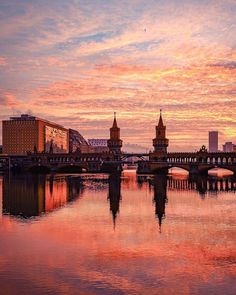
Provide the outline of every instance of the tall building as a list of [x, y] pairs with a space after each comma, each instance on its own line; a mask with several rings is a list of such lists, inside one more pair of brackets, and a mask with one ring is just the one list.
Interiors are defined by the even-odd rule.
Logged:
[[74, 152], [87, 153], [89, 152], [89, 145], [87, 141], [84, 138], [77, 130], [69, 129], [69, 152], [72, 153]]
[[26, 114], [23, 114], [19, 117], [12, 117], [8, 120], [4, 120], [2, 124], [2, 128], [3, 153], [8, 154], [25, 154], [28, 152], [43, 152], [64, 153], [68, 153], [68, 130], [61, 126], [57, 124]]
[[218, 150], [218, 131], [209, 131], [209, 144], [208, 146], [209, 152], [217, 152]]
[[120, 129], [117, 124], [116, 117], [116, 113], [114, 113], [114, 116], [113, 125], [110, 129], [110, 139], [108, 141], [108, 147], [110, 151], [117, 155], [121, 154], [122, 140], [120, 138]]
[[160, 109], [160, 113], [158, 125], [156, 127], [156, 136], [153, 140], [154, 152], [165, 153], [167, 153], [167, 149], [169, 142], [169, 141], [166, 137], [166, 127], [163, 123], [162, 115], [162, 111]]

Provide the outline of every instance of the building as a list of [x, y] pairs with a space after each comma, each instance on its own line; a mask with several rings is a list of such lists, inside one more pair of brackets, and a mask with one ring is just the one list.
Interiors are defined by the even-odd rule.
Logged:
[[107, 141], [109, 140], [105, 139], [88, 139], [88, 143], [89, 145], [94, 147], [98, 147], [98, 146], [100, 147], [104, 146], [102, 147], [107, 147]]
[[158, 124], [156, 127], [156, 137], [153, 139], [154, 153], [167, 153], [167, 146], [168, 148], [169, 141], [166, 137], [166, 127], [163, 123], [162, 115], [162, 111], [160, 109], [160, 115]]
[[218, 131], [209, 131], [209, 144], [208, 146], [209, 152], [217, 152], [218, 150]]
[[234, 144], [231, 142], [225, 142], [225, 144], [223, 146], [223, 152], [233, 152], [234, 148]]
[[3, 153], [8, 154], [27, 154], [27, 152], [42, 152], [63, 153], [67, 153], [69, 146], [68, 134], [68, 130], [61, 126], [57, 124], [27, 114], [23, 114], [19, 117], [12, 117], [8, 120], [3, 120], [2, 127], [3, 131], [2, 133]]
[[107, 152], [109, 151], [107, 143], [108, 143], [108, 140], [106, 139], [88, 139], [88, 143], [90, 148], [90, 152], [94, 152], [94, 153], [98, 152], [99, 153], [103, 152]]
[[91, 150], [89, 150], [89, 145], [87, 141], [84, 138], [77, 130], [69, 129], [69, 152], [71, 153], [78, 152], [83, 153], [87, 153]]
[[120, 129], [117, 124], [116, 117], [116, 113], [114, 113], [114, 118], [112, 127], [110, 129], [110, 138], [107, 142], [107, 145], [109, 149], [112, 153], [116, 155], [120, 155], [121, 153], [122, 144], [122, 140], [120, 138]]

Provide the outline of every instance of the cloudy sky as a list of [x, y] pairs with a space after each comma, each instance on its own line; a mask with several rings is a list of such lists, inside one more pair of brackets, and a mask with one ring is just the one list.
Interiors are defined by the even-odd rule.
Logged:
[[29, 112], [36, 115], [79, 130], [86, 138], [97, 137], [106, 138], [112, 121], [113, 111], [117, 112], [122, 138], [126, 144], [141, 146], [150, 149], [160, 107], [163, 109], [164, 122], [167, 126], [167, 136], [170, 140], [170, 150], [174, 151], [198, 149], [202, 144], [207, 144], [208, 130], [219, 130], [221, 143], [227, 140], [236, 142], [236, 4], [235, 0], [190, 1], [180, 0], [171, 1], [165, 0], [82, 0], [0, 0], [0, 119], [5, 119], [14, 114]]

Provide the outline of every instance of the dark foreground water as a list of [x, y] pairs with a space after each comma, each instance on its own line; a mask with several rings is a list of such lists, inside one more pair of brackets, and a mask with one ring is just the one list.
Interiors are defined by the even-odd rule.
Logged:
[[236, 179], [232, 177], [220, 178], [213, 177], [207, 178], [187, 178], [183, 176], [149, 176], [137, 177], [134, 172], [124, 172], [121, 177], [114, 175], [72, 175], [0, 177], [0, 198], [1, 202], [0, 233], [0, 294], [212, 294], [236, 294]]

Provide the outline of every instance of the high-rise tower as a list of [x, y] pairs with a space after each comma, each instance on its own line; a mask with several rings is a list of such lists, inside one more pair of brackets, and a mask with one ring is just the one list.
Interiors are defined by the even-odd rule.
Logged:
[[117, 124], [116, 117], [116, 113], [114, 113], [114, 118], [113, 125], [110, 129], [110, 139], [109, 139], [107, 144], [110, 151], [117, 155], [121, 154], [122, 140], [120, 138], [120, 129]]
[[218, 150], [218, 131], [209, 131], [209, 147], [208, 145], [209, 152], [217, 152]]
[[162, 114], [162, 110], [160, 110], [160, 115], [158, 124], [156, 127], [156, 136], [153, 140], [154, 152], [167, 153], [167, 149], [169, 141], [166, 137], [166, 127], [163, 123]]

